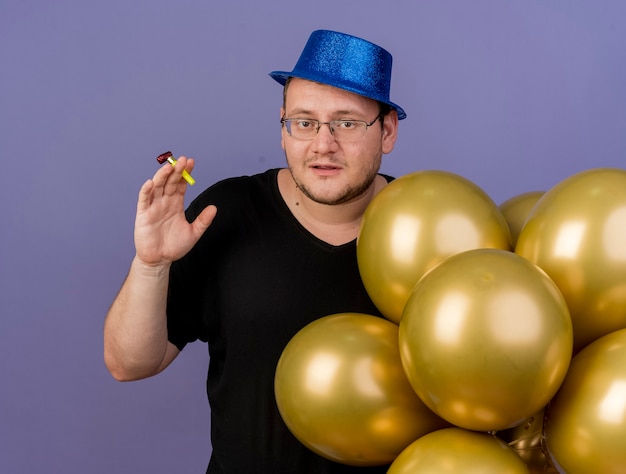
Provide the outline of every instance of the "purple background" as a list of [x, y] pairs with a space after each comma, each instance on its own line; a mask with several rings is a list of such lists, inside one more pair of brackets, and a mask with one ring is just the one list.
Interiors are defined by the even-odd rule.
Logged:
[[189, 199], [218, 179], [283, 165], [284, 159], [279, 142], [280, 87], [266, 75], [273, 69], [291, 69], [312, 29], [330, 28], [365, 37], [392, 51], [395, 62], [391, 98], [407, 111], [396, 150], [384, 160], [383, 171], [397, 176], [421, 169], [442, 169], [459, 173], [480, 185], [497, 203], [529, 190], [544, 190], [576, 172], [593, 167], [626, 165], [626, 4], [623, 0], [431, 1], [400, 0], [287, 2], [268, 1], [150, 0], [140, 1], [0, 0], [0, 143], [3, 154], [0, 238], [0, 473], [204, 472], [210, 451], [208, 410], [204, 390], [207, 354], [204, 344], [191, 345], [167, 371], [155, 379], [127, 384], [115, 383], [102, 362], [102, 325], [105, 312], [122, 282], [133, 254], [132, 229], [137, 189], [157, 168], [155, 156], [166, 150], [195, 157], [197, 185], [190, 190]]

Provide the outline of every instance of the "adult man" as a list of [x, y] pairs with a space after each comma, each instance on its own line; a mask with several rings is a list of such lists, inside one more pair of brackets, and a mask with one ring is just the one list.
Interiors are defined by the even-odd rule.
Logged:
[[349, 311], [381, 315], [366, 294], [358, 273], [355, 243], [364, 209], [388, 179], [378, 173], [383, 154], [393, 151], [399, 119], [406, 117], [403, 110], [389, 100], [391, 57], [385, 50], [359, 38], [330, 31], [317, 31], [312, 34], [293, 72], [274, 72], [270, 75], [285, 87], [281, 111], [282, 137], [288, 168], [222, 181], [203, 192], [184, 214], [183, 203], [186, 184], [181, 179], [182, 170], [192, 171], [193, 161], [182, 156], [174, 167], [164, 166], [140, 190], [135, 227], [136, 254], [125, 282], [114, 302], [105, 322], [105, 362], [116, 379], [133, 380], [155, 375], [167, 367], [187, 343], [199, 339], [208, 342], [210, 357], [207, 391], [211, 407], [213, 452], [207, 473], [316, 473], [385, 472], [385, 468], [358, 468], [337, 464], [317, 456], [299, 443], [286, 428], [276, 408], [273, 390], [274, 370], [283, 349], [295, 333], [311, 321], [330, 314]]

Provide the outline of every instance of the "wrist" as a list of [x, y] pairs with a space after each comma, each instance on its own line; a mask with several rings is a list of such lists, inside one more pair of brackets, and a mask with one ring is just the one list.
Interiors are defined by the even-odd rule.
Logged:
[[135, 255], [131, 265], [135, 270], [135, 271], [144, 276], [151, 277], [161, 277], [169, 274], [169, 270], [171, 266], [171, 263], [151, 263], [143, 261], [139, 256]]

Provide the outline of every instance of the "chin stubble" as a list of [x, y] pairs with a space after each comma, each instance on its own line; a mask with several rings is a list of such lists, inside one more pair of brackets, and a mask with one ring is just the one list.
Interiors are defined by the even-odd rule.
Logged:
[[291, 167], [288, 168], [296, 185], [300, 192], [309, 199], [317, 203], [327, 205], [337, 205], [346, 203], [360, 196], [368, 190], [373, 183], [376, 177], [376, 173], [372, 173], [368, 174], [365, 180], [355, 187], [349, 186], [335, 199], [325, 199], [317, 196], [297, 179]]

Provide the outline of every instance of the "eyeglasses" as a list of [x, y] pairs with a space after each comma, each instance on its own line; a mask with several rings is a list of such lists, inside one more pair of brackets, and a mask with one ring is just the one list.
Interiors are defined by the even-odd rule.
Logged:
[[319, 120], [294, 118], [281, 118], [281, 122], [285, 127], [289, 135], [294, 138], [300, 140], [311, 140], [316, 137], [322, 125], [328, 125], [329, 129], [335, 140], [345, 142], [354, 142], [363, 139], [369, 127], [373, 125], [383, 114], [379, 114], [374, 120], [368, 123], [360, 120], [335, 120], [327, 122], [320, 122]]

